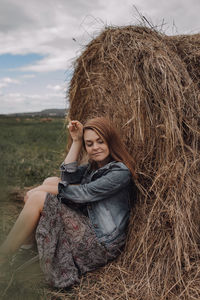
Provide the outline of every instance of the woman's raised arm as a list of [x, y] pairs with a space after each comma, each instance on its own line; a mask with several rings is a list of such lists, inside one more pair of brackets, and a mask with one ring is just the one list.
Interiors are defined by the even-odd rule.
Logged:
[[75, 120], [76, 121], [70, 121], [69, 125], [68, 126], [69, 132], [73, 141], [69, 151], [64, 161], [65, 165], [66, 164], [77, 161], [78, 159], [79, 154], [82, 147], [82, 143], [83, 139], [82, 140], [83, 134], [83, 126], [80, 122]]

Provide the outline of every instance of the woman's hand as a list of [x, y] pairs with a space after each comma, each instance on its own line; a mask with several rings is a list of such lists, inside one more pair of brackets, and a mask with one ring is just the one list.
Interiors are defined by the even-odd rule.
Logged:
[[71, 121], [70, 120], [68, 127], [69, 132], [73, 141], [75, 141], [73, 142], [82, 141], [83, 131], [83, 126], [79, 121], [75, 120]]
[[82, 147], [83, 127], [83, 126], [79, 121], [75, 120], [71, 121], [70, 120], [68, 127], [69, 132], [73, 141], [73, 142], [65, 159], [64, 162], [66, 164], [77, 161], [79, 157], [80, 152]]

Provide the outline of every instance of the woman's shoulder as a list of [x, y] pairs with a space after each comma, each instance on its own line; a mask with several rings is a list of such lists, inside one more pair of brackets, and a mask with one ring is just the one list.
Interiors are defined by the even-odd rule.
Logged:
[[117, 161], [113, 161], [111, 162], [106, 165], [108, 167], [106, 168], [115, 169], [122, 170], [126, 170], [130, 172], [130, 171], [126, 165], [122, 162]]

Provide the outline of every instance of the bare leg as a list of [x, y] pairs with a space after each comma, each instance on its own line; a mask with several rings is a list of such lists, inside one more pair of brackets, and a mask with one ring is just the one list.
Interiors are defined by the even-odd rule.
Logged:
[[43, 191], [56, 195], [58, 194], [58, 183], [60, 182], [60, 178], [56, 177], [50, 177], [46, 179], [45, 179], [42, 185], [38, 186], [39, 187], [34, 188], [27, 192], [24, 198], [24, 199], [25, 204], [27, 200], [33, 192], [38, 191]]
[[[46, 192], [42, 191], [37, 191], [33, 193], [32, 194], [25, 204], [25, 205], [20, 214], [16, 222], [11, 230], [2, 246], [0, 248], [0, 252], [3, 255], [9, 255], [14, 253], [34, 231], [38, 223], [40, 216], [40, 214], [43, 208], [46, 196]], [[0, 253], [0, 258], [1, 258], [1, 254]]]

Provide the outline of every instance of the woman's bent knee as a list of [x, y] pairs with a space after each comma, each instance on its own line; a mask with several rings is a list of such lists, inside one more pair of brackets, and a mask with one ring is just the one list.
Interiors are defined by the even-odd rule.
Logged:
[[24, 197], [24, 202], [25, 204], [28, 199], [28, 194], [26, 193]]
[[24, 199], [25, 204], [26, 202], [29, 198], [32, 193], [35, 192], [33, 188], [32, 190], [30, 190], [25, 194]]
[[43, 182], [43, 184], [47, 185], [45, 184], [50, 185], [48, 184], [52, 185], [50, 184], [55, 184], [55, 185], [59, 183], [60, 179], [59, 177], [50, 177], [46, 178]]
[[25, 204], [27, 206], [32, 206], [32, 207], [40, 210], [40, 212], [41, 212], [44, 206], [44, 204], [47, 194], [47, 192], [41, 191], [36, 191], [32, 193], [28, 198]]

